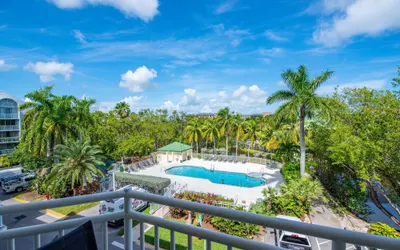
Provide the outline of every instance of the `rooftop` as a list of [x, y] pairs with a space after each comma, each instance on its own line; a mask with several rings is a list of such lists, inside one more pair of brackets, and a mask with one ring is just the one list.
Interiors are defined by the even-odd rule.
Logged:
[[158, 149], [158, 151], [169, 152], [183, 152], [191, 149], [193, 148], [189, 145], [184, 144], [179, 142], [174, 142]]

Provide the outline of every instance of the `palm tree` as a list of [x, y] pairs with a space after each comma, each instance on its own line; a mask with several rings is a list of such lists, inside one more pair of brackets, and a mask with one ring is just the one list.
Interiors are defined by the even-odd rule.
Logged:
[[231, 133], [233, 119], [232, 121], [232, 115], [230, 112], [229, 108], [226, 107], [226, 108], [219, 110], [217, 114], [217, 121], [219, 122], [220, 126], [220, 133], [221, 135], [225, 135], [226, 141], [226, 155], [228, 155], [228, 149], [229, 137], [229, 133]]
[[53, 86], [47, 86], [40, 89], [29, 93], [24, 96], [30, 100], [20, 105], [20, 110], [22, 111], [26, 110], [23, 119], [23, 132], [21, 137], [21, 141], [26, 141], [30, 151], [37, 156], [41, 155], [45, 155], [50, 156], [50, 138], [45, 136], [45, 131], [44, 124], [47, 117], [51, 114], [53, 107], [52, 97], [53, 97], [52, 93], [51, 93]]
[[198, 154], [199, 152], [199, 141], [202, 137], [203, 132], [202, 131], [202, 126], [201, 122], [197, 117], [193, 117], [193, 118], [189, 120], [187, 125], [184, 131], [184, 135], [192, 145], [193, 148], [193, 142], [196, 142], [197, 152]]
[[248, 150], [248, 156], [249, 158], [249, 154], [250, 148], [256, 140], [257, 139], [257, 135], [259, 131], [259, 122], [255, 119], [249, 119], [251, 120], [247, 120], [244, 127], [245, 134], [244, 138], [249, 141]]
[[292, 142], [282, 142], [280, 143], [279, 143], [277, 148], [275, 152], [278, 156], [282, 157], [283, 161], [288, 162], [292, 161], [299, 152], [299, 146], [296, 144]]
[[78, 134], [79, 140], [83, 141], [82, 140], [82, 135], [85, 130], [91, 125], [93, 125], [93, 118], [90, 112], [90, 106], [91, 106], [97, 102], [93, 99], [87, 98], [86, 97], [82, 99], [81, 100], [77, 99], [74, 100], [75, 106], [73, 112], [74, 110], [74, 115], [73, 115], [76, 122], [79, 126], [79, 132]]
[[117, 103], [114, 110], [118, 114], [120, 118], [125, 118], [129, 116], [131, 111], [130, 108], [130, 106], [125, 102], [120, 102], [118, 103]]
[[279, 107], [275, 113], [276, 118], [279, 120], [290, 119], [288, 120], [299, 119], [300, 121], [300, 150], [301, 154], [300, 159], [300, 168], [301, 176], [305, 176], [305, 156], [306, 152], [304, 123], [306, 117], [312, 117], [317, 114], [329, 114], [329, 107], [327, 102], [327, 98], [321, 97], [316, 94], [317, 89], [327, 80], [332, 76], [333, 71], [325, 71], [320, 76], [310, 79], [305, 66], [301, 65], [296, 73], [291, 70], [287, 70], [281, 75], [289, 90], [280, 90], [271, 95], [267, 100], [267, 104], [277, 103], [275, 102], [287, 101]]
[[206, 119], [202, 128], [203, 132], [203, 135], [205, 139], [210, 141], [213, 142], [213, 154], [215, 154], [216, 141], [220, 136], [220, 131], [218, 122], [214, 119]]
[[62, 145], [60, 144], [56, 146], [56, 156], [59, 160], [59, 163], [55, 164], [50, 173], [49, 180], [51, 182], [57, 182], [61, 180], [67, 183], [70, 183], [73, 190], [74, 197], [77, 193], [77, 188], [93, 182], [94, 177], [104, 175], [95, 165], [104, 165], [105, 158], [102, 154], [102, 152], [98, 146], [91, 146], [88, 141], [83, 142], [81, 141], [75, 141], [70, 143], [67, 145]]
[[235, 114], [237, 115], [233, 116], [232, 126], [232, 130], [235, 135], [236, 145], [236, 158], [238, 155], [238, 143], [240, 139], [244, 137], [244, 132], [245, 122], [240, 114]]

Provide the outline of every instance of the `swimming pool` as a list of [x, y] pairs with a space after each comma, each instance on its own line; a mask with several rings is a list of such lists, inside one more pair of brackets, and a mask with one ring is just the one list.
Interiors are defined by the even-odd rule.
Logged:
[[209, 170], [202, 167], [188, 166], [179, 166], [175, 167], [172, 167], [166, 170], [167, 174], [190, 177], [196, 178], [207, 179], [214, 183], [245, 187], [255, 187], [265, 185], [266, 181], [263, 179], [250, 177], [243, 173], [226, 172], [224, 171]]

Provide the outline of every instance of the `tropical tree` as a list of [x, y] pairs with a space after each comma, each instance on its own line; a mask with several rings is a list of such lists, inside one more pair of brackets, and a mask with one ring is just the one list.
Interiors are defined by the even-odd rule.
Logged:
[[189, 120], [187, 125], [184, 131], [184, 135], [192, 145], [192, 148], [194, 142], [196, 143], [197, 153], [199, 153], [199, 142], [202, 137], [203, 133], [202, 130], [202, 126], [201, 122], [198, 117], [194, 117]]
[[118, 103], [117, 103], [114, 109], [116, 113], [117, 113], [120, 118], [125, 118], [129, 116], [131, 112], [130, 107], [126, 102], [120, 102]]
[[233, 120], [232, 118], [232, 114], [229, 109], [229, 108], [226, 107], [226, 108], [219, 110], [217, 114], [217, 121], [219, 122], [220, 126], [220, 133], [222, 135], [220, 136], [225, 135], [226, 143], [226, 155], [228, 155], [229, 137], [230, 132], [231, 134]]
[[52, 93], [51, 93], [53, 86], [47, 86], [40, 89], [29, 93], [24, 96], [29, 100], [19, 106], [20, 110], [26, 111], [24, 115], [22, 123], [23, 131], [21, 138], [21, 141], [26, 141], [27, 149], [30, 153], [37, 156], [41, 156], [45, 155], [50, 156], [50, 138], [45, 136], [45, 131], [44, 124], [46, 119], [49, 115], [53, 107], [52, 98]]
[[378, 223], [373, 223], [368, 230], [368, 233], [371, 234], [389, 237], [394, 238], [400, 238], [400, 234], [393, 228], [386, 224], [381, 222], [376, 222]]
[[105, 158], [102, 154], [102, 152], [98, 146], [91, 146], [88, 141], [74, 141], [64, 145], [60, 144], [56, 146], [56, 156], [59, 160], [59, 162], [55, 164], [51, 170], [49, 177], [50, 185], [56, 183], [62, 182], [69, 183], [73, 191], [74, 197], [77, 193], [77, 188], [82, 186], [85, 188], [86, 183], [92, 183], [97, 176], [101, 176], [104, 174], [95, 165], [104, 165]]
[[236, 149], [236, 158], [238, 155], [238, 147], [239, 141], [242, 137], [243, 139], [245, 134], [244, 128], [245, 130], [245, 122], [240, 114], [237, 114], [233, 116], [232, 123], [232, 132], [234, 133], [235, 137], [235, 141], [236, 141], [235, 145]]
[[247, 141], [248, 139], [248, 158], [249, 156], [250, 148], [256, 140], [257, 139], [257, 135], [259, 131], [259, 126], [260, 126], [259, 122], [255, 119], [250, 119], [245, 122], [244, 129], [245, 133], [244, 137]]
[[93, 117], [90, 112], [90, 107], [97, 102], [93, 99], [87, 98], [86, 97], [82, 99], [76, 99], [75, 97], [74, 104], [75, 102], [74, 113], [74, 119], [76, 123], [77, 123], [79, 127], [79, 131], [78, 136], [81, 141], [83, 140], [83, 133], [88, 130], [89, 126], [93, 125], [94, 119], [93, 121]]
[[277, 148], [275, 152], [276, 155], [286, 162], [289, 162], [294, 160], [296, 155], [299, 153], [299, 146], [296, 144], [292, 142], [281, 142], [283, 143], [279, 143]]
[[305, 176], [305, 159], [306, 155], [305, 134], [305, 130], [304, 125], [306, 117], [310, 118], [316, 115], [329, 114], [328, 98], [318, 96], [316, 92], [321, 85], [332, 76], [333, 71], [325, 71], [320, 75], [311, 79], [309, 77], [306, 66], [301, 65], [296, 72], [289, 69], [285, 71], [282, 75], [283, 80], [288, 88], [288, 90], [280, 90], [272, 94], [267, 100], [267, 104], [277, 103], [275, 102], [287, 101], [276, 110], [275, 115], [278, 120], [290, 120], [299, 119], [300, 123], [300, 168], [301, 176]]
[[[400, 87], [400, 66], [398, 66], [398, 70], [397, 72], [398, 76], [397, 78], [393, 78], [393, 80], [392, 84], [394, 88]], [[398, 90], [393, 92], [396, 94], [399, 98], [400, 96], [400, 90]]]
[[215, 154], [216, 141], [220, 136], [220, 131], [218, 122], [214, 119], [206, 119], [202, 128], [203, 134], [204, 139], [213, 143], [213, 154]]

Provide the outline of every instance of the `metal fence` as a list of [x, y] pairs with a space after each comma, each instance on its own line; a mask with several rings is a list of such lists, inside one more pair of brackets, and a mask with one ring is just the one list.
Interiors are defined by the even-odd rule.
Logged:
[[[207, 249], [211, 249], [211, 242], [217, 242], [227, 246], [227, 249], [237, 248], [242, 249], [257, 249], [276, 250], [282, 248], [260, 242], [238, 237], [185, 224], [138, 212], [132, 210], [132, 199], [138, 199], [210, 215], [222, 217], [229, 219], [276, 229], [332, 240], [332, 250], [346, 250], [346, 243], [374, 248], [391, 250], [400, 249], [400, 240], [381, 236], [372, 235], [334, 228], [310, 224], [245, 212], [187, 201], [146, 193], [134, 191], [129, 188], [124, 190], [52, 200], [12, 205], [0, 207], [0, 215], [12, 214], [16, 211], [22, 213], [30, 211], [36, 211], [50, 208], [73, 205], [115, 198], [124, 198], [124, 211], [102, 215], [59, 221], [53, 223], [29, 226], [6, 230], [0, 232], [0, 240], [8, 240], [8, 250], [15, 250], [15, 238], [31, 236], [33, 240], [32, 249], [38, 249], [41, 245], [41, 234], [52, 232], [58, 232], [61, 237], [65, 229], [74, 228], [90, 220], [94, 223], [102, 223], [106, 225], [108, 220], [113, 220], [122, 218], [125, 220], [124, 227], [125, 232], [123, 249], [128, 250], [133, 250], [132, 220], [140, 221], [140, 249], [145, 249], [145, 223], [154, 225], [154, 249], [160, 249], [160, 227], [170, 229], [170, 249], [176, 249], [175, 232], [179, 232], [187, 235], [187, 245], [189, 250], [193, 249], [192, 237], [205, 238]], [[108, 227], [104, 225], [104, 236], [101, 240], [104, 249], [108, 250]]]
[[[163, 196], [168, 197], [174, 197], [174, 195], [178, 193], [185, 192], [187, 189], [188, 185], [186, 184], [183, 185], [179, 183], [175, 182], [171, 184], [165, 189]], [[163, 216], [164, 216], [168, 213], [169, 209], [169, 207], [165, 207], [164, 205], [155, 203], [150, 203], [150, 214], [153, 214], [159, 210], [161, 209], [163, 210], [159, 213]]]

